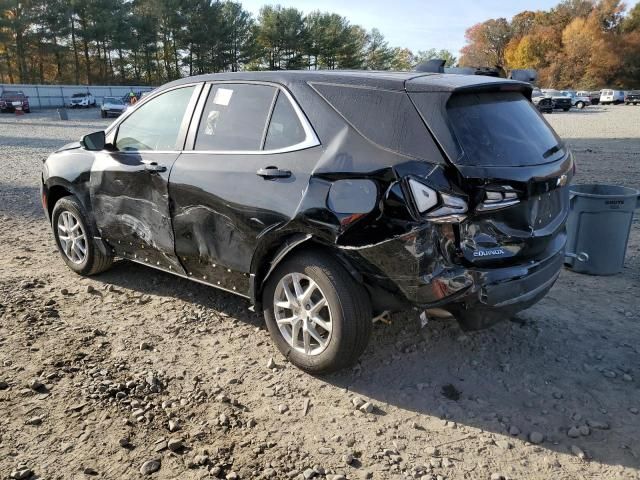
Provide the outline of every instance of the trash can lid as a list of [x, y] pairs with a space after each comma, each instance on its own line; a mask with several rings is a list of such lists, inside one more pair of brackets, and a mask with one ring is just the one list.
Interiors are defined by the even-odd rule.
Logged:
[[572, 195], [590, 198], [609, 198], [613, 197], [632, 198], [636, 198], [640, 195], [640, 191], [636, 189], [628, 187], [612, 185], [592, 184], [584, 184], [580, 185], [570, 185], [570, 192]]

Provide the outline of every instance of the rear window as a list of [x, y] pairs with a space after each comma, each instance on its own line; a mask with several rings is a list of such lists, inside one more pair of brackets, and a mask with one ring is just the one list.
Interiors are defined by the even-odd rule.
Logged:
[[523, 166], [547, 163], [556, 159], [561, 152], [561, 141], [533, 106], [521, 93], [513, 92], [479, 93], [454, 95], [447, 104], [447, 111], [454, 134], [464, 154], [457, 162], [464, 165], [503, 166]]

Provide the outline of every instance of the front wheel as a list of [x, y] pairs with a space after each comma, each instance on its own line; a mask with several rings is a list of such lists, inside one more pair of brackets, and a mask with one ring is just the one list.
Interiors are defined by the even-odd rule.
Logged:
[[583, 109], [585, 107], [585, 103], [581, 101], [580, 101], [576, 103], [576, 108], [581, 109]]
[[567, 108], [563, 108], [563, 111], [567, 112], [571, 109], [569, 107]]
[[110, 268], [114, 257], [102, 252], [94, 240], [86, 212], [77, 199], [72, 196], [62, 197], [55, 205], [52, 214], [52, 224], [55, 240], [59, 251], [63, 259], [69, 268], [80, 275], [92, 275], [100, 273]]
[[321, 251], [310, 250], [297, 254], [283, 261], [269, 277], [263, 293], [264, 317], [272, 339], [281, 353], [292, 363], [304, 371], [315, 374], [328, 373], [352, 365], [366, 348], [372, 329], [372, 315], [370, 301], [365, 290], [336, 259]]

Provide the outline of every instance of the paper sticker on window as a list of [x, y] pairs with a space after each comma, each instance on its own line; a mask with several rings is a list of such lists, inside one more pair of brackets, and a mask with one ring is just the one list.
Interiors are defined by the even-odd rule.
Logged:
[[213, 99], [213, 103], [217, 105], [228, 106], [230, 102], [233, 92], [234, 91], [230, 89], [218, 88], [215, 94]]

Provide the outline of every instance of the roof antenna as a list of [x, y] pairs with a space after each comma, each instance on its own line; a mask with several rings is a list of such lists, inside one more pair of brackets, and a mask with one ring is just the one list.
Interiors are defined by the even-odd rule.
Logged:
[[415, 72], [428, 73], [444, 73], [444, 66], [446, 61], [442, 59], [432, 59], [425, 62], [418, 64], [415, 68]]

